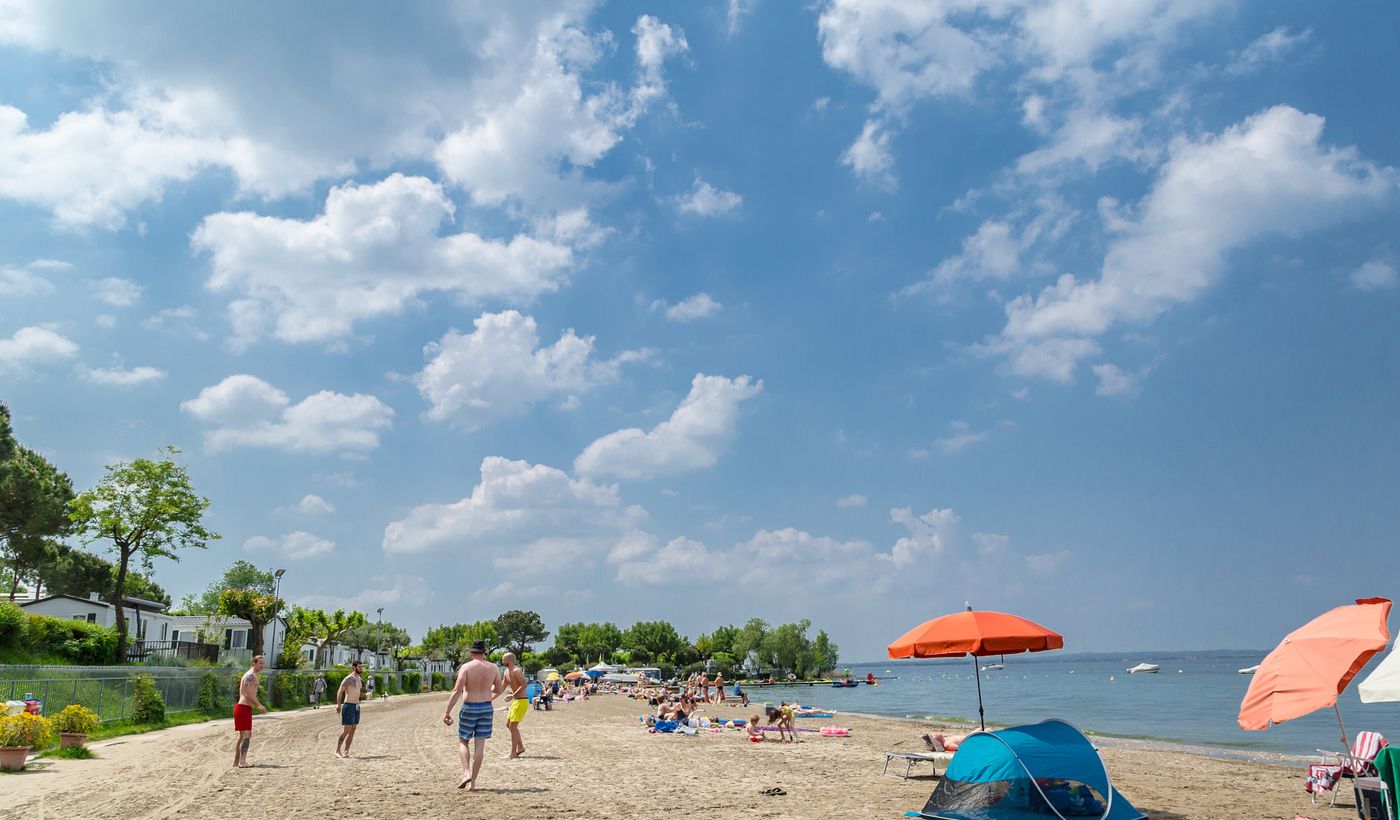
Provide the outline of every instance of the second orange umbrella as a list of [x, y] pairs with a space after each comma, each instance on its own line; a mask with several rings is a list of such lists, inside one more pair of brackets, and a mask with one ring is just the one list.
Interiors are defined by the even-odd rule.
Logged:
[[912, 629], [887, 647], [889, 658], [931, 658], [973, 656], [977, 679], [980, 719], [984, 730], [985, 723], [980, 682], [980, 669], [976, 662], [976, 657], [1044, 651], [1063, 648], [1064, 642], [1061, 635], [1025, 618], [1005, 613], [972, 610], [970, 605], [966, 611], [935, 618]]

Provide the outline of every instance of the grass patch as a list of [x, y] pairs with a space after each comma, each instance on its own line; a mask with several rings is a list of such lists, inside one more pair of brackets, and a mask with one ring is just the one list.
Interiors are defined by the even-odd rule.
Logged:
[[68, 666], [73, 665], [72, 661], [60, 655], [37, 652], [17, 647], [0, 647], [0, 665], [45, 665]]
[[227, 716], [222, 714], [211, 715], [201, 711], [195, 710], [168, 714], [165, 722], [155, 723], [137, 723], [129, 721], [106, 721], [94, 732], [89, 735], [89, 741], [103, 740], [120, 736], [139, 734], [177, 726], [200, 723]]
[[41, 753], [39, 757], [50, 758], [73, 759], [84, 760], [93, 758], [97, 755], [85, 746], [75, 747], [52, 749], [47, 750]]

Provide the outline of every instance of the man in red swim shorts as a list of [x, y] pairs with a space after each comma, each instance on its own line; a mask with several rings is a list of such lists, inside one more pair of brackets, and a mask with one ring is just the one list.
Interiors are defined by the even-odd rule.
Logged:
[[250, 668], [241, 678], [239, 685], [239, 699], [233, 710], [235, 731], [239, 734], [235, 746], [235, 760], [234, 767], [239, 768], [251, 767], [247, 760], [247, 756], [252, 730], [252, 709], [255, 705], [262, 714], [268, 711], [260, 702], [257, 697], [259, 682], [259, 674], [264, 666], [264, 659], [262, 655], [256, 655]]

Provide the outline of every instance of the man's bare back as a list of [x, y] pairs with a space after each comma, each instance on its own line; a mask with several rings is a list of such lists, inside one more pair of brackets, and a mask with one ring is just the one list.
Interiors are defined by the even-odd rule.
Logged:
[[473, 703], [493, 700], [501, 690], [498, 685], [499, 680], [497, 666], [487, 661], [475, 658], [463, 665], [458, 676], [464, 680], [464, 689], [463, 702]]

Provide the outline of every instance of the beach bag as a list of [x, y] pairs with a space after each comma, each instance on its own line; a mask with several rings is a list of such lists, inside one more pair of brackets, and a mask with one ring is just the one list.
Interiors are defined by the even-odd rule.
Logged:
[[678, 721], [657, 721], [653, 728], [658, 733], [672, 733], [676, 731], [679, 726]]

